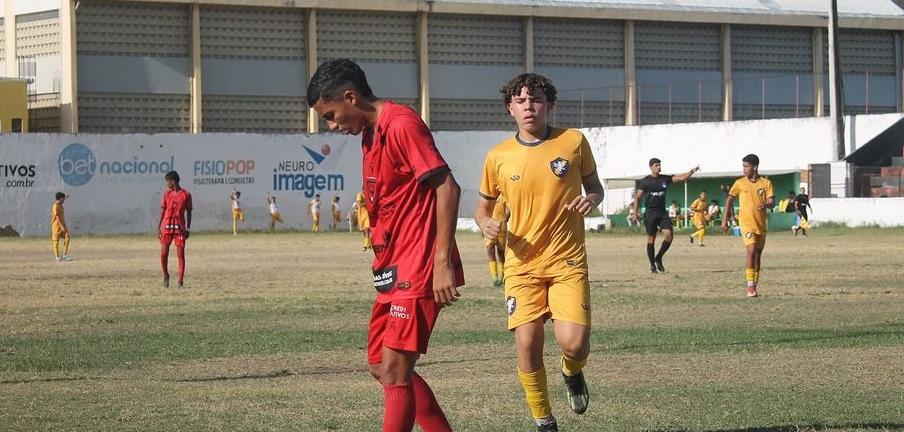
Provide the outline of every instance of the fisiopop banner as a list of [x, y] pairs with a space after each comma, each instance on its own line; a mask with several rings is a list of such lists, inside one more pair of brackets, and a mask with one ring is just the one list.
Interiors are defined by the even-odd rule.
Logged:
[[74, 234], [154, 232], [159, 214], [165, 173], [174, 169], [180, 174], [182, 186], [192, 193], [194, 205], [192, 228], [196, 230], [231, 229], [231, 195], [233, 188], [241, 192], [240, 202], [247, 216], [242, 228], [261, 229], [269, 225], [267, 192], [275, 196], [286, 227], [308, 229], [311, 225], [308, 203], [319, 193], [323, 202], [321, 229], [328, 227], [332, 198], [339, 196], [345, 229], [345, 216], [362, 184], [360, 138], [335, 135], [285, 135], [223, 134], [91, 135], [29, 134], [0, 136], [0, 227], [8, 224], [25, 236], [49, 234], [50, 208], [56, 191], [70, 195], [65, 204], [67, 223]]

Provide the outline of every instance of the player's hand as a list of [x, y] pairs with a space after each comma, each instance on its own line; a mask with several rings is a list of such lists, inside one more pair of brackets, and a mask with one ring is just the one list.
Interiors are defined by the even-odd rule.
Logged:
[[593, 210], [594, 204], [588, 197], [582, 195], [574, 198], [571, 203], [566, 206], [566, 209], [570, 211], [574, 211], [586, 216]]
[[488, 240], [495, 240], [498, 236], [501, 230], [501, 222], [496, 220], [492, 218], [486, 218], [482, 224], [478, 222], [478, 225], [484, 237]]
[[433, 278], [433, 290], [435, 302], [442, 307], [450, 306], [457, 301], [460, 294], [455, 286], [455, 276], [453, 266], [449, 260], [442, 260], [435, 263]]
[[723, 221], [723, 224], [722, 222], [721, 227], [723, 234], [727, 234], [728, 232], [728, 225], [726, 222], [728, 221]]
[[639, 220], [638, 216], [635, 214], [630, 217], [630, 221], [634, 224], [637, 224]]

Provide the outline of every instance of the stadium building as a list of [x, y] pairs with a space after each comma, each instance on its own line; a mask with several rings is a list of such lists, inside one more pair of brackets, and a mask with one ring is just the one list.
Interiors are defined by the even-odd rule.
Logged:
[[[512, 124], [498, 97], [498, 86], [516, 73], [532, 70], [552, 77], [561, 91], [553, 122], [560, 126], [584, 127], [828, 116], [827, 0], [735, 0], [728, 2], [688, 0], [380, 0], [327, 2], [311, 0], [0, 0], [4, 14], [0, 31], [0, 76], [29, 79], [29, 127], [30, 131], [102, 133], [215, 132], [312, 133], [323, 129], [304, 103], [306, 80], [321, 61], [349, 56], [364, 66], [378, 95], [414, 106], [434, 130], [508, 130]], [[839, 38], [846, 114], [902, 112], [902, 42], [904, 9], [892, 0], [840, 0]]]

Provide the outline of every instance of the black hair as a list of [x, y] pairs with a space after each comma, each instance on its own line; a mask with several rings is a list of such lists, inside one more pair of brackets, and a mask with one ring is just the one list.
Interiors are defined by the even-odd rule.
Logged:
[[55, 199], [58, 200], [59, 200], [66, 197], [66, 195], [65, 194], [61, 192], [57, 192], [55, 195]]
[[517, 76], [506, 83], [499, 91], [503, 96], [503, 100], [506, 106], [510, 103], [512, 98], [520, 94], [524, 87], [528, 87], [528, 93], [532, 95], [539, 89], [545, 95], [547, 102], [552, 103], [556, 102], [557, 91], [551, 80], [541, 75], [533, 73], [525, 73]]
[[367, 81], [365, 73], [358, 64], [346, 58], [327, 61], [321, 64], [311, 78], [306, 91], [308, 105], [312, 107], [320, 100], [328, 101], [340, 99], [344, 91], [348, 89], [353, 89], [364, 98], [368, 100], [376, 99]]
[[171, 180], [176, 182], [177, 184], [180, 183], [180, 178], [179, 174], [175, 171], [170, 171], [165, 174], [165, 180]]
[[758, 166], [760, 162], [758, 156], [754, 154], [747, 154], [741, 161], [746, 162], [753, 166]]
[[713, 199], [712, 201], [711, 199], [711, 203], [718, 205], [719, 204], [717, 200]]
[[657, 158], [654, 157], [649, 160], [649, 166], [651, 167], [655, 164], [661, 164], [661, 160]]
[[237, 198], [241, 196], [241, 192], [239, 191], [235, 191], [235, 195]]
[[705, 190], [701, 190], [701, 193], [707, 193], [707, 191]]

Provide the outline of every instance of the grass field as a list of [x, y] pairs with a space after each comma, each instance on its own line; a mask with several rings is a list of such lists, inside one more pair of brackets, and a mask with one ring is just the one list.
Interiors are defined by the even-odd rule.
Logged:
[[[245, 235], [197, 234], [189, 241], [187, 290], [161, 289], [156, 239], [149, 236], [73, 238], [71, 263], [53, 263], [47, 239], [0, 239], [0, 430], [93, 430], [378, 431], [382, 412], [382, 393], [366, 371], [364, 346], [367, 319], [373, 297], [369, 269], [371, 254], [361, 252], [359, 235], [286, 233]], [[557, 352], [550, 338], [546, 350], [554, 409], [563, 431], [743, 431], [747, 432], [836, 431], [904, 431], [904, 268], [902, 264], [903, 230], [833, 228], [815, 232], [808, 240], [779, 232], [769, 236], [758, 299], [745, 299], [742, 246], [737, 238], [709, 236], [706, 248], [693, 247], [680, 235], [666, 258], [667, 275], [649, 275], [641, 236], [604, 234], [589, 236], [594, 326], [591, 357], [586, 372], [592, 396], [589, 412], [581, 417], [567, 412], [561, 380], [554, 374]], [[431, 384], [457, 431], [526, 431], [532, 428], [515, 372], [512, 336], [505, 330], [505, 307], [501, 290], [489, 286], [481, 239], [472, 233], [459, 236], [468, 282], [460, 302], [444, 312], [419, 370]]]

